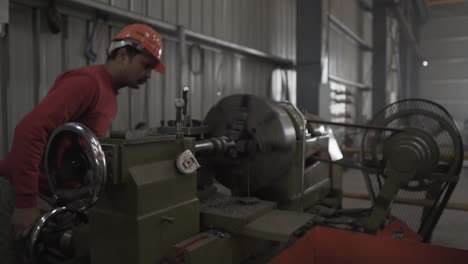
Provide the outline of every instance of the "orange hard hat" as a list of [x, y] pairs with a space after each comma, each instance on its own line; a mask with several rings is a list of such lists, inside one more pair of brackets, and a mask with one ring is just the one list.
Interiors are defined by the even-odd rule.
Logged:
[[[137, 49], [142, 48], [149, 52], [157, 61], [157, 66], [153, 69], [161, 73], [164, 73], [165, 67], [161, 61], [162, 52], [163, 48], [163, 43], [160, 34], [153, 29], [149, 26], [144, 24], [130, 24], [124, 28], [115, 36], [112, 39], [110, 50], [124, 46], [129, 45], [135, 46]], [[142, 47], [138, 47], [139, 44]]]

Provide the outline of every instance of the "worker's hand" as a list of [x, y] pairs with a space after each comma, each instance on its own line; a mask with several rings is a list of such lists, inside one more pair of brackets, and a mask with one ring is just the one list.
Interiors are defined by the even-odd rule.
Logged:
[[39, 210], [36, 206], [32, 208], [15, 208], [12, 218], [12, 225], [14, 233], [15, 239], [18, 240], [25, 238], [29, 233], [36, 223], [40, 215]]

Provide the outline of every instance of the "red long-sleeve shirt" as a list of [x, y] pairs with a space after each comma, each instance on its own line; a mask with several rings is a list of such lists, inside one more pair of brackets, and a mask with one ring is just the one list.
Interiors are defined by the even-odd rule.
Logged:
[[45, 148], [49, 137], [55, 129], [67, 122], [79, 122], [91, 129], [99, 137], [105, 136], [117, 112], [117, 90], [112, 84], [111, 76], [102, 65], [95, 65], [66, 72], [59, 76], [45, 98], [16, 125], [12, 146], [10, 151], [0, 163], [0, 175], [9, 178], [15, 189], [16, 195], [16, 207], [21, 208], [37, 207], [37, 194], [39, 189], [47, 188], [47, 177], [44, 173], [43, 162]]

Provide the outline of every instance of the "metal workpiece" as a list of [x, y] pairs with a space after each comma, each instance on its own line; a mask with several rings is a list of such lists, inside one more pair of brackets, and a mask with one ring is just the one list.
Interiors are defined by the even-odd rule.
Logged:
[[198, 152], [205, 152], [203, 151], [211, 152], [215, 149], [215, 145], [212, 141], [208, 140], [200, 140], [202, 141], [197, 141], [195, 144], [195, 151]]
[[236, 147], [236, 142], [232, 141], [227, 137], [212, 137], [214, 138], [203, 139], [205, 140], [200, 140], [195, 142], [195, 150], [198, 154], [203, 152], [208, 153], [222, 153], [226, 152], [230, 149], [228, 148], [232, 148]]

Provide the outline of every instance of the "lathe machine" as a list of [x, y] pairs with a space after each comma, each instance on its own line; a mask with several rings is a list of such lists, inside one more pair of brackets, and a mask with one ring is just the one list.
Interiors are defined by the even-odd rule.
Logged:
[[[380, 192], [375, 195], [375, 205], [365, 210], [355, 211], [341, 210], [341, 169], [333, 164], [343, 157], [331, 129], [319, 122], [308, 121], [295, 106], [287, 102], [276, 102], [250, 95], [232, 95], [221, 100], [210, 110], [203, 122], [195, 123], [184, 120], [184, 100], [176, 100], [177, 118], [161, 127], [141, 130], [113, 131], [109, 138], [98, 139], [86, 127], [76, 123], [68, 123], [56, 130], [50, 138], [46, 152], [46, 165], [52, 195], [45, 197], [51, 206], [32, 231], [28, 254], [35, 263], [120, 263], [124, 264], [185, 263], [266, 263], [285, 250], [317, 225], [336, 226], [362, 233], [377, 234], [391, 221], [390, 205], [397, 191], [415, 181], [427, 181], [427, 176], [437, 168], [440, 178], [446, 180], [441, 175], [449, 174], [452, 183], [459, 173], [460, 160], [455, 154], [439, 163], [444, 148], [438, 145], [436, 138], [418, 128], [387, 127], [386, 133], [377, 138], [378, 133], [369, 134], [375, 142], [384, 138], [382, 145], [375, 144], [375, 157], [366, 166], [375, 170], [381, 167], [387, 176]], [[438, 199], [438, 205], [427, 211], [427, 217], [434, 219], [444, 206]], [[451, 147], [458, 148], [457, 131], [450, 127]], [[374, 127], [386, 128], [386, 123], [377, 123]], [[432, 233], [433, 222], [424, 229]], [[68, 149], [63, 152], [64, 140]]]

